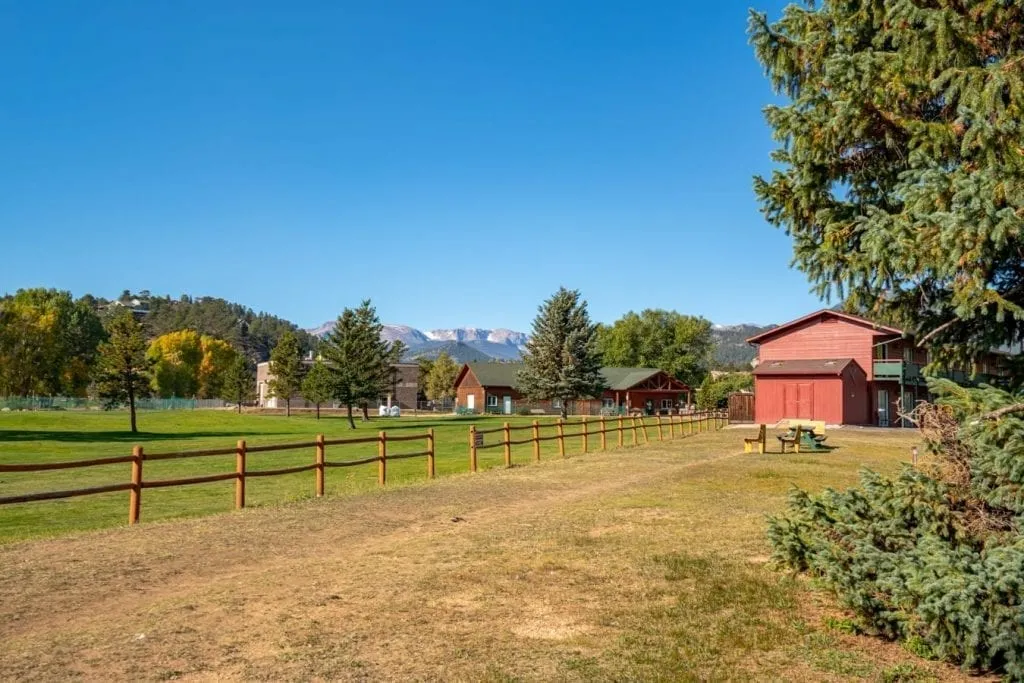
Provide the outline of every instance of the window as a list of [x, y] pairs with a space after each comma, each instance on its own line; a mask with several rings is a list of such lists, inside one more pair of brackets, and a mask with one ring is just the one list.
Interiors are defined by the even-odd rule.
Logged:
[[496, 407], [498, 404], [498, 399], [497, 395], [488, 395], [486, 399], [486, 405], [489, 407]]
[[615, 408], [615, 400], [611, 398], [604, 398], [602, 401], [602, 407], [607, 408]]
[[561, 400], [556, 398], [557, 399], [552, 399], [552, 407], [553, 409], [557, 409], [561, 410], [562, 404]]
[[665, 398], [667, 399], [662, 399], [661, 404], [661, 408], [664, 409], [671, 409], [672, 407], [672, 401], [673, 400]]

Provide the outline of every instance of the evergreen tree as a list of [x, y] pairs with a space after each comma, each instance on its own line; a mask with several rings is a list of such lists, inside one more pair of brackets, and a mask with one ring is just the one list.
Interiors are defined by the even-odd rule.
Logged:
[[910, 329], [944, 366], [998, 346], [1020, 340], [1024, 331], [1024, 268], [1021, 264], [1024, 194], [1024, 9], [1022, 2], [935, 0], [857, 0], [823, 3], [808, 0], [787, 6], [780, 20], [771, 24], [765, 15], [751, 12], [749, 33], [757, 55], [774, 87], [788, 102], [764, 110], [779, 146], [772, 156], [779, 168], [768, 178], [755, 178], [755, 190], [767, 220], [785, 230], [794, 240], [794, 263], [808, 275], [818, 295], [850, 300], [849, 304]]
[[99, 345], [95, 380], [99, 396], [104, 399], [107, 409], [127, 403], [130, 414], [130, 426], [132, 434], [137, 432], [136, 411], [136, 399], [150, 395], [150, 362], [146, 357], [147, 346], [142, 327], [129, 310], [123, 309], [109, 319], [107, 328], [108, 340]]
[[286, 406], [286, 416], [290, 416], [290, 401], [292, 396], [300, 391], [302, 386], [303, 367], [299, 342], [294, 332], [288, 331], [283, 334], [271, 353], [269, 371], [272, 377], [269, 383], [269, 388], [272, 395], [285, 400]]
[[843, 491], [828, 490], [816, 496], [797, 489], [791, 493], [787, 513], [769, 520], [769, 534], [775, 560], [791, 568], [818, 576], [858, 617], [864, 631], [910, 642], [923, 655], [962, 663], [965, 668], [1002, 672], [1011, 680], [1024, 680], [1024, 629], [1020, 626], [1024, 603], [1024, 426], [1022, 398], [994, 388], [966, 389], [945, 380], [933, 380], [928, 389], [939, 397], [939, 405], [920, 407], [913, 413], [934, 455], [934, 461], [906, 467], [892, 480], [864, 470], [859, 486]]
[[243, 404], [251, 402], [255, 395], [255, 377], [245, 357], [239, 353], [224, 376], [221, 397], [226, 401], [236, 404], [237, 412], [241, 413]]
[[599, 397], [607, 386], [600, 371], [601, 365], [595, 342], [596, 327], [590, 320], [586, 304], [576, 290], [569, 291], [563, 287], [541, 305], [537, 316], [533, 322], [532, 336], [526, 345], [527, 352], [523, 360], [524, 365], [517, 378], [519, 388], [528, 398], [538, 400], [559, 399], [562, 418], [567, 417], [567, 402], [575, 399]]
[[333, 378], [331, 373], [321, 360], [317, 360], [306, 374], [302, 382], [302, 395], [308, 401], [316, 405], [316, 418], [320, 420], [320, 410], [321, 404], [329, 401], [334, 394]]
[[441, 401], [455, 397], [455, 382], [461, 367], [445, 352], [441, 352], [430, 366], [430, 370], [425, 383], [425, 392], [428, 399], [434, 401]]
[[353, 406], [359, 405], [365, 407], [369, 401], [379, 399], [382, 391], [386, 391], [390, 380], [391, 365], [395, 360], [392, 345], [380, 337], [383, 327], [370, 301], [366, 300], [355, 310], [346, 308], [339, 317], [334, 328], [321, 343], [321, 353], [333, 377], [334, 397], [346, 407], [349, 426], [354, 429]]

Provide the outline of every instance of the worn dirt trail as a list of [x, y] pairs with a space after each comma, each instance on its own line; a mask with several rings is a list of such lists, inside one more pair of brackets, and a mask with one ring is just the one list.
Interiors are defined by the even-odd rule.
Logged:
[[[327, 499], [187, 521], [144, 525], [0, 547], [0, 679], [52, 680], [56, 678], [113, 679], [500, 679], [507, 670], [526, 677], [551, 678], [558, 661], [597, 649], [618, 633], [600, 596], [635, 589], [621, 574], [636, 557], [610, 558], [600, 566], [573, 566], [558, 559], [560, 546], [595, 533], [587, 520], [608, 500], [643, 493], [685, 476], [688, 470], [734, 454], [692, 453], [682, 442], [587, 456], [533, 466], [448, 478], [433, 483], [344, 499]], [[642, 521], [642, 511], [616, 522], [629, 530]]]

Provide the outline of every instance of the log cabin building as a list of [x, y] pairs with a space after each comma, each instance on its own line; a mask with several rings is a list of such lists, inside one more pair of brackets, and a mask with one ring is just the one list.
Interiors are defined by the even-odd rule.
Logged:
[[[609, 388], [600, 398], [575, 400], [566, 405], [569, 414], [608, 415], [635, 412], [654, 415], [674, 413], [691, 404], [692, 392], [690, 387], [659, 369], [639, 368], [603, 367], [601, 371]], [[557, 413], [562, 409], [558, 401], [527, 401], [517, 387], [517, 373], [524, 367], [521, 363], [472, 362], [464, 365], [456, 379], [456, 401], [459, 408], [482, 413], [511, 414], [518, 412]]]
[[[755, 422], [769, 424], [785, 419], [822, 420], [829, 424], [889, 426], [907, 426], [899, 413], [928, 398], [928, 390], [922, 369], [929, 361], [927, 351], [916, 346], [911, 335], [898, 328], [879, 324], [861, 317], [831, 310], [821, 310], [756, 335], [746, 341], [759, 349], [754, 370]], [[999, 354], [993, 353], [978, 364], [972, 372], [952, 372], [947, 375], [957, 381], [997, 382], [1005, 373]]]

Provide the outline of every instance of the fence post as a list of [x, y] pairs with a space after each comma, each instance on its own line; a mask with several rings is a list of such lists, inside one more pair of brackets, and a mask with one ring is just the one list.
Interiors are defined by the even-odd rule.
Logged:
[[645, 418], [643, 415], [640, 419], [640, 424], [644, 439], [644, 443], [647, 444], [650, 442], [646, 423]]
[[559, 453], [561, 458], [565, 458], [564, 428], [564, 423], [561, 417], [558, 420], [557, 426], [559, 449]]
[[129, 513], [129, 524], [133, 525], [139, 522], [141, 508], [142, 472], [144, 453], [142, 446], [134, 446], [132, 454], [133, 458], [131, 466], [131, 481]]
[[533, 447], [534, 461], [539, 463], [541, 458], [540, 441], [540, 430], [539, 421], [535, 419], [532, 423], [532, 433]]
[[638, 446], [638, 437], [636, 421], [636, 416], [631, 416], [631, 430], [632, 436], [633, 446]]
[[427, 454], [428, 476], [429, 479], [435, 479], [435, 453], [434, 430], [432, 427], [427, 429]]
[[236, 475], [235, 498], [235, 505], [236, 509], [243, 509], [245, 506], [245, 486], [246, 464], [246, 444], [245, 440], [238, 440], [236, 448]]
[[624, 444], [623, 433], [623, 417], [620, 413], [617, 420], [618, 443], [618, 447], [622, 448]]
[[378, 459], [379, 463], [378, 472], [378, 479], [379, 485], [384, 486], [386, 483], [386, 431], [379, 431], [378, 448]]
[[318, 498], [324, 496], [325, 480], [325, 438], [324, 434], [318, 434], [316, 438], [316, 452], [315, 461], [316, 467], [315, 474], [316, 472], [315, 494]]
[[[675, 439], [675, 423], [674, 416], [670, 414], [669, 419], [670, 441]], [[682, 435], [681, 426], [680, 424], [680, 435]]]
[[582, 420], [582, 445], [584, 454], [588, 453], [588, 428], [587, 415], [581, 416]]
[[477, 472], [477, 456], [476, 433], [476, 425], [471, 425], [469, 433], [470, 465], [470, 471], [474, 473]]
[[600, 415], [601, 439], [601, 449], [602, 451], [606, 450], [606, 441], [607, 443], [606, 434], [607, 429], [606, 422], [606, 418], [604, 415]]
[[505, 468], [512, 468], [511, 447], [511, 437], [510, 424], [506, 421], [503, 425], [504, 452]]
[[657, 417], [658, 435], [659, 441], [663, 441], [662, 418], [660, 414]]

